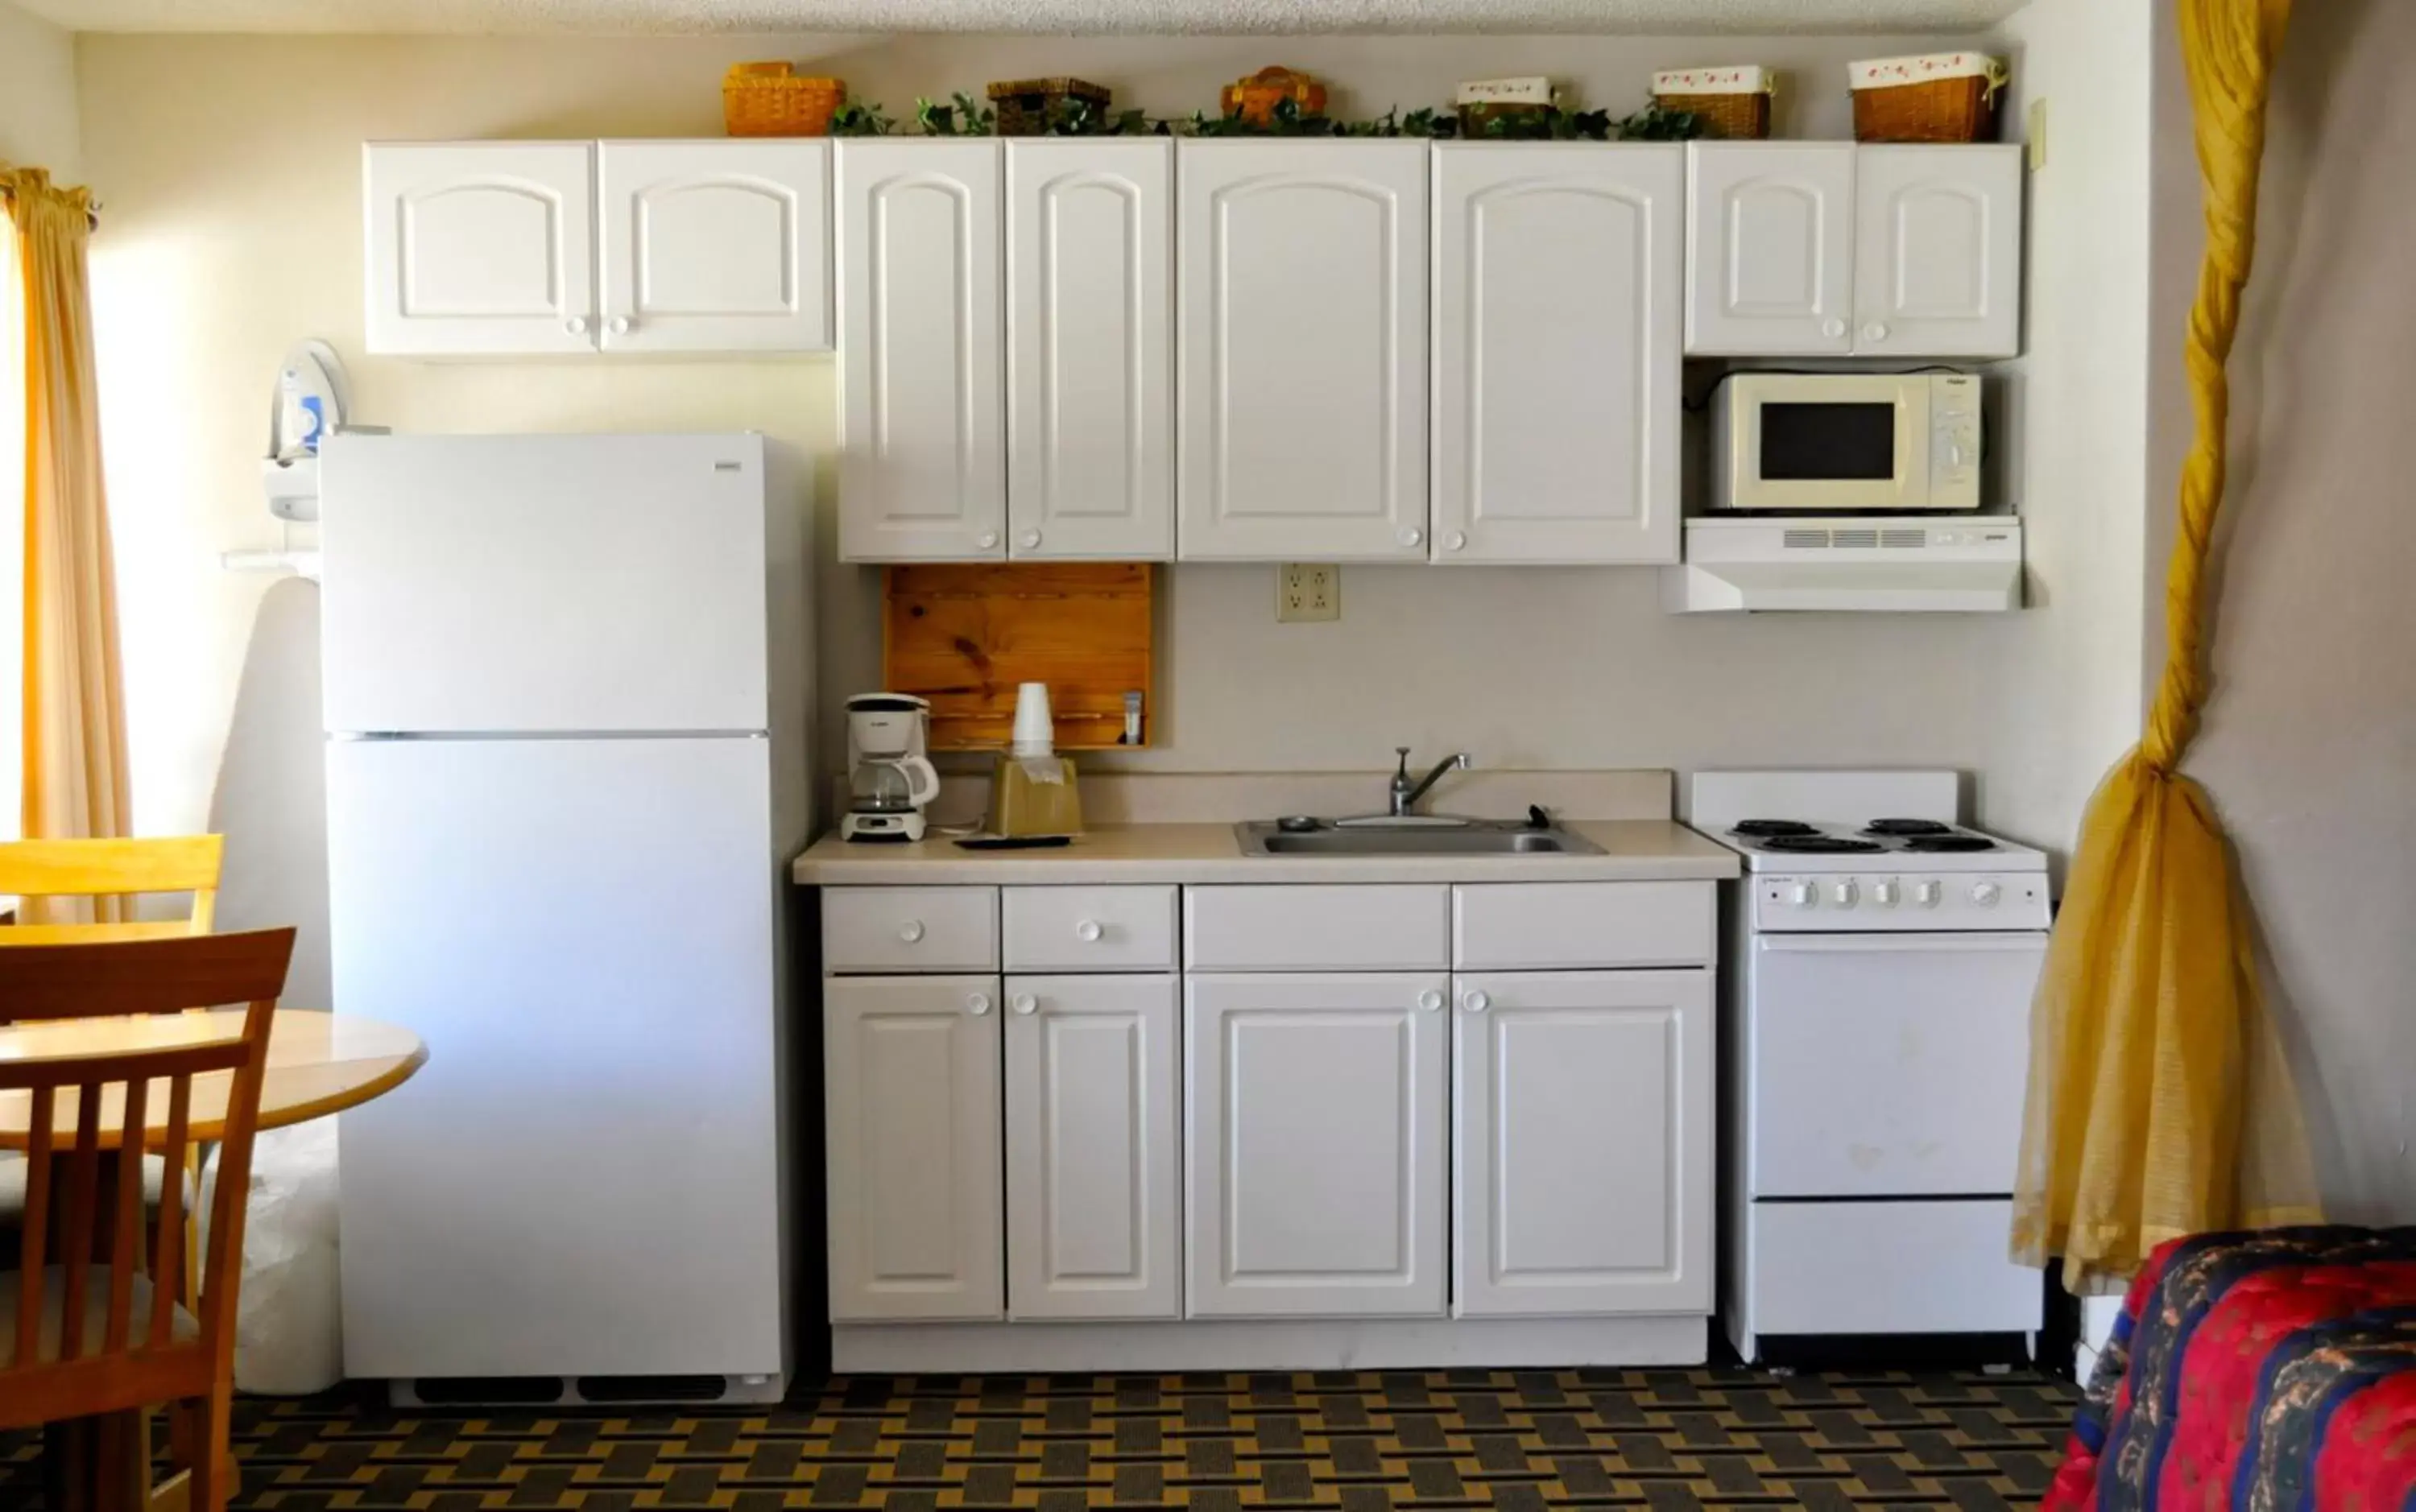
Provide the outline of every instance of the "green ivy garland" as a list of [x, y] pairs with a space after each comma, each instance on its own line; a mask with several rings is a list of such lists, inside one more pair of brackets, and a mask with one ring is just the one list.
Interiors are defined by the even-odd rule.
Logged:
[[[1152, 117], [1138, 109], [1108, 113], [1086, 99], [1071, 97], [1050, 101], [1043, 128], [1047, 135], [1065, 137], [1181, 135], [1201, 138], [1276, 137], [1514, 141], [1683, 141], [1703, 137], [1707, 128], [1701, 115], [1652, 103], [1628, 116], [1614, 118], [1606, 111], [1571, 112], [1553, 104], [1539, 110], [1494, 112], [1468, 130], [1455, 110], [1423, 108], [1401, 114], [1396, 108], [1369, 120], [1351, 121], [1303, 113], [1294, 100], [1278, 101], [1263, 122], [1235, 112], [1213, 117], [1200, 111], [1184, 120]], [[988, 137], [996, 135], [996, 111], [958, 91], [947, 105], [918, 97], [914, 118], [922, 135], [936, 137]], [[897, 123], [876, 104], [849, 103], [835, 112], [829, 129], [834, 136], [891, 135]]]

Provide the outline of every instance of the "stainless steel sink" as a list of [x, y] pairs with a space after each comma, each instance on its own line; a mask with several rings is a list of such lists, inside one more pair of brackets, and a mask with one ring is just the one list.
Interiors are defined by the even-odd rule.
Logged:
[[1300, 832], [1286, 831], [1273, 822], [1252, 821], [1234, 827], [1243, 855], [1253, 857], [1401, 857], [1493, 855], [1510, 856], [1601, 855], [1600, 847], [1580, 836], [1557, 827], [1538, 828], [1511, 821], [1470, 821], [1463, 824], [1368, 825], [1339, 828], [1329, 825]]

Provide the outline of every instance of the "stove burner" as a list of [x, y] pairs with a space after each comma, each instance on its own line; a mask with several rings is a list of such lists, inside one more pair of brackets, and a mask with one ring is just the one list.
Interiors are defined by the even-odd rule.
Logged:
[[1951, 826], [1933, 820], [1907, 818], [1878, 818], [1869, 822], [1863, 832], [1872, 835], [1900, 837], [1946, 835], [1954, 832]]
[[1734, 835], [1749, 838], [1765, 838], [1780, 836], [1810, 836], [1820, 833], [1814, 826], [1797, 821], [1779, 819], [1747, 818], [1738, 822], [1730, 831]]
[[1981, 835], [1958, 833], [1919, 834], [1907, 839], [1905, 847], [1909, 852], [1945, 853], [1962, 853], [1990, 851], [1997, 848], [1994, 842]]
[[1760, 847], [1769, 852], [1801, 854], [1849, 854], [1880, 852], [1885, 847], [1872, 841], [1813, 833], [1778, 835], [1762, 840]]

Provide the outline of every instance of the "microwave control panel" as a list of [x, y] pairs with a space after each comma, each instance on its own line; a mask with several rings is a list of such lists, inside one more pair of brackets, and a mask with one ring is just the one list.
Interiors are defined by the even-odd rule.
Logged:
[[1980, 465], [1982, 458], [1981, 380], [1975, 375], [1936, 376], [1930, 384], [1930, 507], [1938, 509], [1977, 509], [1980, 505]]

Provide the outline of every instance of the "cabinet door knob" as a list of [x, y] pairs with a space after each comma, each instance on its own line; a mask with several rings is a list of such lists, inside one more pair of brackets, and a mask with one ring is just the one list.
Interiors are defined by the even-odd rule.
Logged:
[[1011, 1006], [1014, 1012], [1019, 1015], [1029, 1015], [1035, 1012], [1037, 1005], [1035, 996], [1029, 994], [1018, 994], [1011, 998]]
[[1849, 328], [1847, 322], [1842, 319], [1833, 317], [1822, 323], [1821, 329], [1823, 336], [1833, 339], [1846, 337]]
[[632, 322], [627, 316], [613, 316], [607, 323], [608, 333], [615, 335], [626, 335], [632, 329]]
[[1468, 544], [1468, 535], [1463, 531], [1455, 531], [1449, 533], [1445, 539], [1445, 545], [1448, 549], [1456, 552], [1465, 549]]
[[926, 931], [922, 921], [910, 920], [900, 925], [898, 931], [898, 937], [903, 943], [914, 944], [923, 940]]
[[1405, 528], [1398, 532], [1398, 539], [1403, 546], [1415, 546], [1423, 543], [1424, 536], [1422, 531], [1413, 528]]
[[584, 317], [572, 317], [565, 322], [565, 329], [566, 333], [575, 336], [581, 336], [587, 333], [588, 323]]
[[1086, 943], [1098, 942], [1103, 936], [1103, 928], [1097, 921], [1086, 919], [1081, 921], [1076, 925], [1075, 932], [1079, 939]]
[[1463, 1004], [1470, 1012], [1486, 1012], [1490, 1007], [1489, 996], [1482, 990], [1472, 990], [1463, 997]]
[[1423, 1010], [1430, 1012], [1439, 1011], [1443, 1005], [1443, 996], [1440, 991], [1429, 989], [1419, 994], [1417, 1006]]
[[1867, 324], [1864, 327], [1863, 334], [1865, 339], [1875, 342], [1882, 342], [1889, 338], [1890, 328], [1886, 323], [1875, 322]]
[[1020, 535], [1019, 544], [1026, 548], [1035, 548], [1042, 543], [1042, 533], [1036, 530], [1028, 530]]
[[989, 1012], [991, 1006], [990, 1000], [986, 994], [974, 993], [968, 996], [966, 1005], [968, 1011], [974, 1016], [983, 1016]]
[[994, 548], [999, 545], [1000, 537], [996, 531], [982, 531], [976, 539], [976, 544], [979, 548], [986, 550]]

